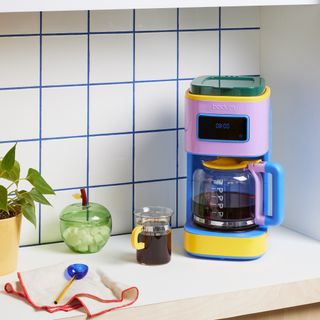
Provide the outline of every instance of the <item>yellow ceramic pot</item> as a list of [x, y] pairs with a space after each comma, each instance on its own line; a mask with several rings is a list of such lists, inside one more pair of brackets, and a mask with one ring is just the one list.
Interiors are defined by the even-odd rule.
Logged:
[[20, 232], [22, 213], [14, 217], [6, 219], [0, 219], [0, 275], [4, 275], [12, 272], [16, 270], [18, 253], [19, 244], [20, 236]]

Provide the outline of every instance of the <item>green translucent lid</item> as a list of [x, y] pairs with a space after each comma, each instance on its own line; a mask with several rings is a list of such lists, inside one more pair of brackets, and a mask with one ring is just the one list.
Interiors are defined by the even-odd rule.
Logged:
[[219, 96], [256, 96], [260, 95], [264, 92], [265, 88], [265, 80], [258, 76], [214, 76], [206, 75], [195, 78], [191, 83], [191, 87], [190, 90], [192, 94], [204, 95]]

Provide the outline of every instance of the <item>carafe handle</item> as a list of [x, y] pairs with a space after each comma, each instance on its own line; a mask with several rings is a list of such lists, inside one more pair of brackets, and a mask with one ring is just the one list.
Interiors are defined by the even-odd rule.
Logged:
[[[255, 206], [255, 223], [258, 225], [278, 225], [282, 223], [284, 216], [284, 184], [283, 171], [281, 166], [277, 164], [270, 162], [262, 162], [260, 163], [250, 163], [248, 167], [254, 178], [255, 182], [256, 201]], [[270, 173], [272, 176], [272, 215], [268, 215], [263, 213], [262, 203], [263, 195], [263, 181], [261, 173]]]
[[138, 242], [138, 237], [141, 232], [142, 232], [143, 226], [141, 225], [137, 225], [133, 230], [131, 234], [131, 244], [133, 248], [137, 250], [141, 250], [145, 248], [145, 243], [143, 242]]

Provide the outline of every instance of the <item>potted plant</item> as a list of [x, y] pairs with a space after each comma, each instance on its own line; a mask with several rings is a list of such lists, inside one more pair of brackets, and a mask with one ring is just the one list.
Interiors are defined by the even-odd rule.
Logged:
[[[35, 201], [45, 205], [51, 205], [44, 195], [50, 194], [54, 194], [53, 190], [43, 178], [37, 170], [29, 167], [27, 176], [23, 178], [20, 177], [20, 164], [15, 159], [16, 143], [6, 154], [3, 158], [0, 158], [0, 246], [0, 276], [12, 272], [16, 269], [18, 251], [20, 236], [21, 217], [24, 216], [28, 220], [36, 227]], [[20, 188], [19, 182], [26, 181], [32, 185], [32, 189], [28, 191]]]

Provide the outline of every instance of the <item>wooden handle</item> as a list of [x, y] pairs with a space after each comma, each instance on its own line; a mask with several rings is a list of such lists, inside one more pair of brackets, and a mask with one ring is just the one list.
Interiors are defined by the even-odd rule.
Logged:
[[63, 296], [69, 288], [74, 280], [75, 280], [76, 275], [74, 275], [69, 281], [61, 292], [56, 299], [55, 298], [54, 304], [58, 304], [59, 301]]

